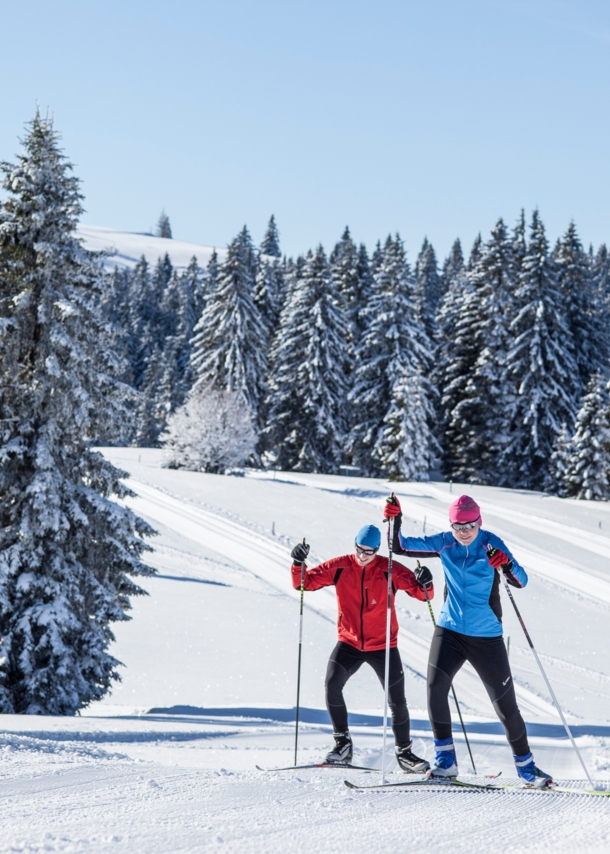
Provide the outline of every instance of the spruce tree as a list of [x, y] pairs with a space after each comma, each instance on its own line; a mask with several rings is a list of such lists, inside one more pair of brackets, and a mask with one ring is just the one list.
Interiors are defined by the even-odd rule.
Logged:
[[260, 254], [276, 258], [280, 258], [281, 256], [279, 237], [279, 232], [276, 225], [274, 215], [271, 215], [264, 238], [260, 246]]
[[576, 418], [575, 431], [570, 443], [570, 455], [562, 478], [563, 494], [587, 500], [610, 500], [610, 396], [608, 392], [607, 380], [599, 369], [593, 374], [588, 383]]
[[169, 218], [163, 209], [159, 218], [156, 229], [156, 236], [158, 237], [170, 239], [172, 238], [172, 234], [170, 222]]
[[473, 269], [476, 265], [479, 259], [480, 254], [482, 245], [482, 238], [480, 232], [475, 239], [472, 246], [470, 255], [468, 260], [467, 269], [469, 271]]
[[367, 306], [362, 313], [366, 328], [356, 344], [353, 385], [349, 394], [353, 423], [348, 442], [348, 449], [354, 462], [366, 475], [377, 476], [383, 473], [385, 417], [398, 398], [394, 399], [394, 389], [405, 380], [406, 363], [410, 364], [411, 376], [417, 371], [425, 375], [429, 367], [430, 343], [414, 309], [415, 282], [408, 264], [401, 239], [397, 234], [395, 239], [388, 237], [374, 275], [374, 289]]
[[491, 233], [490, 239], [481, 245], [477, 260], [468, 277], [471, 288], [468, 299], [462, 301], [455, 327], [456, 336], [469, 346], [470, 357], [475, 359], [471, 369], [454, 379], [451, 391], [454, 401], [447, 432], [452, 445], [453, 468], [451, 474], [456, 480], [496, 485], [505, 483], [505, 476], [500, 467], [500, 459], [506, 440], [505, 419], [514, 399], [512, 384], [506, 376], [506, 358], [512, 342], [510, 325], [515, 315], [515, 286], [512, 241], [501, 218]]
[[332, 292], [330, 267], [323, 249], [320, 245], [315, 253], [309, 253], [299, 276], [294, 280], [288, 300], [282, 312], [280, 326], [272, 349], [267, 422], [267, 447], [271, 448], [275, 459], [273, 464], [282, 469], [336, 473], [343, 458], [347, 349], [345, 339], [345, 315], [341, 305], [335, 300]]
[[391, 481], [423, 481], [428, 480], [432, 455], [437, 447], [429, 426], [433, 416], [429, 386], [419, 369], [409, 362], [405, 362], [401, 374], [394, 385], [389, 409], [385, 415], [379, 441], [373, 451], [373, 455], [378, 461], [383, 471]]
[[575, 399], [578, 388], [578, 371], [573, 352], [573, 341], [563, 310], [563, 301], [558, 285], [556, 268], [549, 254], [544, 226], [536, 210], [532, 219], [530, 240], [524, 257], [516, 294], [518, 312], [511, 324], [513, 344], [507, 355], [506, 378], [515, 388], [515, 398], [508, 413], [509, 433], [503, 456], [503, 468], [509, 474], [511, 486], [542, 490], [547, 479], [549, 462], [554, 445], [563, 423], [571, 427], [575, 416]]
[[553, 256], [558, 272], [559, 289], [562, 295], [566, 320], [574, 342], [574, 353], [578, 368], [581, 386], [584, 389], [592, 373], [607, 362], [608, 352], [606, 344], [607, 332], [602, 327], [600, 305], [598, 301], [593, 282], [593, 275], [587, 254], [584, 250], [577, 233], [575, 223], [571, 222], [565, 234], [558, 243]]
[[91, 448], [93, 439], [106, 440], [126, 416], [125, 389], [115, 379], [123, 368], [110, 348], [111, 334], [98, 306], [107, 280], [94, 257], [83, 249], [74, 232], [82, 209], [78, 183], [61, 151], [50, 120], [37, 115], [30, 124], [17, 165], [3, 163], [5, 199], [0, 209], [0, 358], [2, 369], [0, 388], [0, 517], [0, 712], [9, 713], [70, 714], [106, 694], [117, 675], [118, 662], [107, 651], [113, 639], [110, 623], [127, 619], [131, 596], [143, 593], [132, 578], [153, 573], [140, 559], [151, 527], [111, 499], [132, 494], [119, 480], [125, 476]]
[[207, 291], [205, 307], [194, 331], [192, 343], [191, 365], [196, 386], [209, 386], [237, 392], [249, 407], [258, 421], [259, 406], [262, 400], [266, 367], [267, 340], [269, 333], [262, 315], [254, 301], [255, 272], [252, 245], [246, 228], [229, 245], [225, 262], [218, 268], [218, 278], [214, 291]]
[[148, 364], [154, 343], [151, 331], [153, 320], [150, 268], [144, 255], [142, 256], [133, 270], [130, 277], [127, 297], [128, 303], [128, 351], [134, 385], [137, 390], [140, 386]]
[[570, 494], [566, 487], [565, 480], [565, 476], [572, 452], [571, 432], [568, 431], [567, 424], [563, 423], [554, 445], [552, 453], [549, 462], [547, 477], [545, 484], [545, 491], [560, 497], [566, 497]]
[[254, 300], [265, 321], [266, 328], [275, 332], [279, 318], [280, 306], [284, 284], [281, 262], [277, 259], [262, 257], [259, 262], [254, 292]]
[[433, 341], [436, 336], [436, 325], [435, 321], [441, 297], [441, 280], [438, 270], [437, 258], [432, 244], [425, 238], [417, 260], [415, 270], [416, 286], [418, 298], [421, 302], [424, 325], [429, 338]]
[[430, 377], [438, 392], [436, 436], [441, 445], [441, 467], [445, 477], [453, 479], [462, 462], [462, 452], [467, 440], [455, 415], [466, 396], [466, 387], [479, 355], [476, 342], [470, 333], [469, 324], [478, 310], [473, 283], [464, 269], [451, 278], [443, 299], [437, 320], [438, 328], [438, 344], [435, 356], [435, 365]]
[[454, 241], [450, 252], [444, 262], [440, 279], [441, 283], [441, 290], [439, 302], [439, 311], [441, 306], [443, 297], [447, 292], [452, 282], [459, 276], [461, 276], [464, 269], [464, 256], [459, 238]]
[[342, 298], [347, 320], [346, 336], [350, 357], [353, 357], [354, 344], [361, 332], [359, 313], [362, 303], [362, 283], [360, 277], [358, 250], [350, 235], [349, 228], [346, 227], [341, 239], [336, 245], [331, 253], [329, 258], [333, 282], [333, 286], [337, 292], [337, 298]]

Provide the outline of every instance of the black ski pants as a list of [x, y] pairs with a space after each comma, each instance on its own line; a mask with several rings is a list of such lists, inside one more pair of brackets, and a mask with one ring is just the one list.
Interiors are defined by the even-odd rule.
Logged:
[[[348, 714], [343, 695], [343, 689], [349, 678], [357, 672], [363, 663], [367, 663], [373, 668], [383, 687], [385, 686], [385, 650], [364, 652], [342, 642], [338, 642], [331, 654], [328, 664], [325, 684], [327, 709], [333, 725], [334, 732], [348, 732]], [[401, 748], [410, 745], [410, 720], [405, 696], [403, 667], [398, 648], [391, 648], [389, 659], [389, 704], [392, 716], [392, 727], [397, 747]]]
[[453, 679], [466, 660], [471, 664], [483, 682], [497, 715], [503, 725], [514, 755], [525, 755], [529, 750], [525, 724], [518, 707], [507, 653], [502, 636], [494, 637], [474, 637], [437, 627], [434, 633], [429, 655], [428, 670], [428, 709], [435, 739], [442, 740], [452, 737], [452, 728], [448, 696]]

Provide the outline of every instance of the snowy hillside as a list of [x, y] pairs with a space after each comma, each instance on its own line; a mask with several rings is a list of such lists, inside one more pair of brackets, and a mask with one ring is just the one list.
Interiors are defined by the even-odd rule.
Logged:
[[[304, 535], [312, 546], [313, 562], [350, 551], [356, 530], [367, 522], [379, 523], [388, 484], [380, 480], [286, 473], [250, 473], [241, 478], [163, 470], [160, 450], [107, 449], [108, 458], [132, 473], [131, 485], [139, 496], [130, 503], [159, 530], [152, 562], [160, 574], [143, 583], [150, 595], [135, 602], [132, 622], [116, 626], [115, 655], [124, 663], [122, 684], [78, 719], [4, 716], [0, 786], [4, 795], [2, 851], [214, 851], [262, 854], [272, 850], [392, 854], [422, 846], [430, 852], [605, 851], [610, 837], [610, 799], [574, 795], [420, 790], [356, 792], [343, 787], [342, 778], [377, 783], [379, 773], [316, 770], [262, 774], [255, 766], [291, 765], [293, 757], [299, 596], [290, 585], [289, 550]], [[610, 786], [610, 660], [605, 650], [610, 612], [610, 507], [603, 503], [563, 501], [533, 493], [474, 487], [472, 491], [482, 506], [484, 526], [502, 535], [530, 573], [530, 584], [515, 596], [593, 776]], [[581, 780], [583, 776], [508, 602], [503, 603], [518, 696], [538, 764], [561, 780]], [[331, 745], [323, 684], [327, 658], [336, 638], [336, 609], [332, 590], [306, 594], [300, 761], [317, 761]], [[405, 666], [416, 753], [431, 758], [433, 742], [425, 710], [425, 670], [431, 627], [426, 605], [399, 593], [400, 649]], [[515, 778], [510, 751], [484, 691], [472, 673], [464, 669], [455, 682], [470, 733], [478, 773]], [[358, 763], [380, 768], [382, 691], [371, 670], [363, 667], [345, 689]], [[445, 527], [446, 507], [462, 488], [437, 483], [392, 485], [402, 500], [407, 530], [431, 532]], [[471, 773], [459, 727], [455, 731], [461, 774]], [[440, 563], [429, 561], [439, 593], [442, 589]], [[390, 757], [391, 779], [402, 779]]]
[[[85, 248], [91, 251], [101, 251], [110, 252], [104, 266], [113, 270], [115, 266], [133, 268], [143, 254], [152, 266], [167, 253], [174, 268], [182, 270], [187, 267], [193, 256], [197, 257], [200, 267], [205, 268], [213, 251], [213, 247], [205, 246], [172, 239], [160, 238], [149, 234], [126, 232], [95, 226], [79, 224], [77, 234], [83, 241]], [[220, 260], [225, 260], [226, 249], [216, 249]]]

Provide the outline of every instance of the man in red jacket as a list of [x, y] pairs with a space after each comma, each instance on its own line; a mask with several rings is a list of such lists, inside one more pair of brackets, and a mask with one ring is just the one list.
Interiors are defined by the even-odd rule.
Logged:
[[[343, 693], [346, 682], [366, 662], [372, 666], [384, 687], [388, 578], [388, 558], [377, 555], [381, 540], [380, 530], [372, 525], [366, 525], [355, 535], [355, 553], [329, 560], [305, 572], [304, 589], [312, 591], [331, 585], [335, 585], [338, 605], [338, 642], [329, 659], [325, 683], [327, 709], [332, 722], [335, 746], [325, 759], [330, 763], [349, 763], [353, 755], [353, 746], [348, 727], [348, 715]], [[397, 646], [398, 624], [394, 607], [395, 590], [403, 590], [416, 599], [425, 600], [425, 587], [431, 599], [434, 595], [431, 572], [424, 566], [416, 573], [394, 561], [389, 670], [389, 699], [398, 765], [406, 772], [423, 773], [429, 769], [429, 763], [415, 755], [411, 750], [410, 721], [405, 695], [402, 663]], [[309, 545], [299, 543], [292, 551], [292, 581], [295, 589], [300, 588], [302, 567], [309, 552]]]

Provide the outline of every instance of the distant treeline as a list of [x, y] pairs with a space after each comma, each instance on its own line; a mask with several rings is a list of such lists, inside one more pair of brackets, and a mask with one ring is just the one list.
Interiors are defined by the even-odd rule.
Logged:
[[137, 415], [129, 433], [129, 441], [146, 446], [156, 445], [171, 413], [184, 402], [194, 385], [237, 391], [251, 412], [258, 434], [258, 459], [268, 466], [303, 471], [337, 472], [342, 464], [356, 465], [364, 475], [424, 480], [435, 457], [445, 477], [459, 481], [545, 490], [588, 497], [608, 496], [608, 390], [610, 263], [606, 246], [584, 249], [573, 222], [551, 249], [538, 210], [527, 229], [523, 213], [512, 231], [499, 219], [486, 241], [477, 236], [467, 260], [457, 239], [440, 269], [433, 246], [426, 239], [412, 267], [399, 234], [390, 236], [371, 253], [353, 242], [348, 227], [328, 256], [321, 245], [296, 259], [282, 257], [277, 226], [272, 216], [262, 244], [256, 249], [246, 227], [231, 242], [223, 264], [214, 255], [204, 272], [194, 259], [184, 273], [174, 271], [167, 255], [151, 270], [144, 257], [133, 271], [116, 270], [104, 304], [119, 331], [117, 341], [131, 366], [126, 379], [140, 392]]

